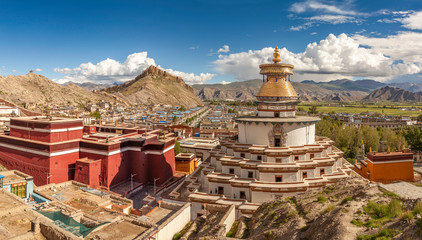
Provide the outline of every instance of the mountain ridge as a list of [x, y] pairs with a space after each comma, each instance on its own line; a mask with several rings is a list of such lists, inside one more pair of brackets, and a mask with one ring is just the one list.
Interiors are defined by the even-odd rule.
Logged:
[[126, 82], [118, 85], [107, 88], [101, 90], [101, 92], [106, 92], [114, 95], [133, 105], [142, 104], [157, 104], [155, 103], [174, 105], [182, 105], [186, 107], [194, 107], [199, 105], [203, 105], [202, 101], [194, 94], [194, 89], [184, 82], [182, 78], [171, 74], [155, 66], [151, 65], [140, 74], [132, 80]]

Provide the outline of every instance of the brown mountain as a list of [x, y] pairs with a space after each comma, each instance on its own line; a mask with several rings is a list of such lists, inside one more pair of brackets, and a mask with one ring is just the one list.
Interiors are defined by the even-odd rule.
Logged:
[[[239, 82], [235, 82], [228, 84], [211, 84], [193, 85], [193, 87], [197, 96], [202, 99], [225, 99], [248, 100], [254, 100], [262, 84], [262, 80], [257, 79]], [[300, 97], [301, 101], [355, 101], [360, 100], [368, 94], [363, 91], [357, 91], [335, 90], [327, 89], [316, 84], [307, 83], [291, 82]]]
[[110, 93], [120, 98], [130, 104], [136, 105], [137, 104], [157, 104], [155, 103], [174, 105], [182, 105], [188, 107], [194, 107], [202, 104], [201, 100], [196, 96], [195, 96], [193, 88], [185, 83], [182, 78], [170, 74], [154, 66], [150, 66], [134, 79], [119, 85], [101, 90], [101, 91]]
[[79, 106], [84, 105], [90, 102], [96, 102], [102, 100], [109, 100], [113, 99], [106, 93], [97, 94], [73, 84], [71, 84], [64, 86], [53, 81], [41, 75], [35, 74], [32, 71], [25, 75], [13, 76], [15, 75], [4, 76], [0, 76], [0, 98], [22, 106], [24, 105], [29, 106], [30, 109], [37, 111], [48, 103], [51, 104], [55, 104], [75, 106]]
[[394, 87], [387, 86], [382, 88], [375, 90], [368, 95], [362, 100], [371, 101], [382, 101], [397, 102], [410, 101], [414, 102], [418, 102], [422, 100], [422, 94], [418, 93], [411, 92], [406, 90]]

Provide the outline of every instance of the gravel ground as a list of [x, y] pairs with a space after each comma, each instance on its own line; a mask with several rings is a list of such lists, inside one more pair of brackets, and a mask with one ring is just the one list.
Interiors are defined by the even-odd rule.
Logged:
[[422, 187], [419, 187], [407, 182], [396, 182], [398, 183], [384, 184], [380, 184], [381, 187], [398, 195], [404, 198], [413, 199], [417, 199], [422, 198]]

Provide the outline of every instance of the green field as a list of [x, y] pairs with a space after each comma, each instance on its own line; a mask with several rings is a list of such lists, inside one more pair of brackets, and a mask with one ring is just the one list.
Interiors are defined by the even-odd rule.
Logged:
[[[317, 111], [320, 113], [329, 113], [333, 112], [338, 113], [343, 113], [356, 114], [368, 112], [374, 112], [387, 115], [398, 115], [413, 116], [417, 116], [422, 115], [422, 111], [410, 111], [402, 110], [399, 108], [408, 107], [417, 107], [422, 108], [422, 106], [398, 106], [400, 105], [391, 106], [389, 105], [384, 108], [384, 106], [368, 106], [348, 105], [343, 106], [317, 106]], [[306, 112], [313, 105], [300, 105]]]

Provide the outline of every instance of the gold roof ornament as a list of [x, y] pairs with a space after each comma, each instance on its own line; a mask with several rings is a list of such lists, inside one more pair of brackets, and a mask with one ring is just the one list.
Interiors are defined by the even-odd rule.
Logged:
[[285, 64], [281, 63], [279, 47], [275, 47], [273, 55], [274, 59], [271, 60], [275, 63], [266, 64], [262, 64], [259, 66], [261, 70], [260, 73], [263, 77], [263, 84], [258, 94], [257, 95], [257, 99], [261, 101], [270, 101], [297, 102], [299, 97], [291, 84], [290, 80], [290, 76], [293, 75], [293, 70], [294, 66], [289, 64]]
[[273, 54], [274, 57], [272, 61], [275, 63], [277, 63], [281, 61], [280, 57], [279, 59], [280, 55], [279, 51], [278, 46], [276, 46]]

